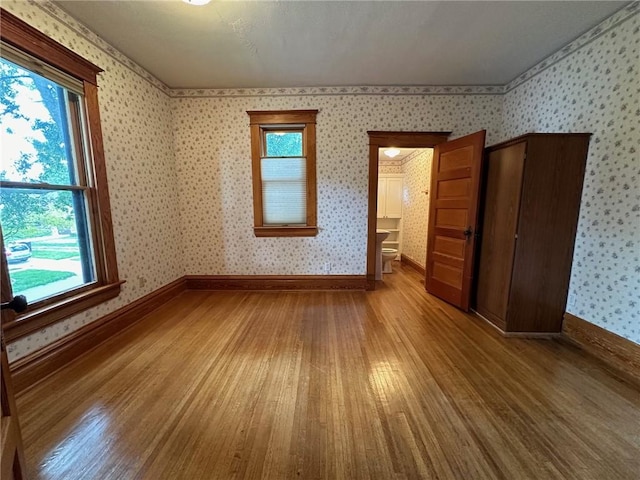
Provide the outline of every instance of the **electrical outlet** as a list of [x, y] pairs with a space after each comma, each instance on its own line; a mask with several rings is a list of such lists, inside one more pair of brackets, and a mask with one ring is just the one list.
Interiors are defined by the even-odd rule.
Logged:
[[329, 262], [325, 262], [324, 265], [324, 273], [327, 274], [331, 272], [331, 263]]
[[567, 309], [574, 308], [577, 300], [575, 292], [570, 292], [568, 296], [567, 303]]

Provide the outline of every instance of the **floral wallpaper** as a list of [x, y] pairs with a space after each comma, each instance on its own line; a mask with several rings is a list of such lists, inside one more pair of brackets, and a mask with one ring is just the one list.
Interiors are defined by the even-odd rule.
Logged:
[[[315, 87], [276, 89], [203, 90], [171, 90], [51, 2], [4, 0], [1, 6], [106, 70], [99, 78], [102, 121], [120, 275], [126, 282], [120, 297], [8, 345], [10, 360], [20, 358], [186, 274], [324, 274], [324, 262], [331, 262], [331, 274], [365, 274], [368, 149], [367, 130], [451, 130], [453, 138], [486, 128], [488, 145], [528, 131], [593, 131], [576, 245], [568, 311], [639, 343], [640, 270], [637, 227], [640, 223], [638, 150], [640, 146], [638, 70], [638, 1], [633, 3], [505, 86]], [[249, 132], [247, 110], [275, 110], [279, 109], [318, 109], [317, 142], [318, 213], [319, 235], [312, 238], [254, 238], [253, 225]], [[404, 166], [381, 165], [395, 174]], [[406, 163], [403, 170], [418, 166]]]
[[[567, 47], [572, 52], [555, 63], [550, 58], [542, 67], [536, 66], [523, 82], [508, 91], [504, 98], [504, 119], [502, 137], [506, 139], [527, 132], [589, 132], [593, 134], [590, 144], [576, 240], [567, 310], [577, 316], [640, 344], [640, 162], [640, 17], [637, 1], [575, 42], [580, 48]], [[616, 27], [607, 31], [604, 26]]]
[[402, 174], [402, 160], [393, 160], [385, 159], [381, 154], [378, 160], [378, 171], [379, 175], [382, 174]]
[[402, 166], [400, 165], [379, 165], [379, 174], [398, 174], [402, 173]]
[[[180, 202], [181, 237], [184, 244], [184, 268], [191, 274], [240, 275], [323, 275], [325, 262], [331, 262], [330, 274], [363, 275], [366, 271], [366, 248], [368, 164], [368, 130], [408, 131], [451, 130], [454, 138], [486, 127], [493, 142], [498, 138], [502, 116], [500, 95], [372, 95], [226, 96], [217, 95], [173, 98], [174, 139]], [[317, 150], [318, 236], [309, 238], [256, 238], [253, 233], [253, 216], [250, 141], [247, 110], [279, 110], [284, 109], [317, 109]]]
[[7, 349], [10, 360], [20, 358], [157, 289], [183, 275], [182, 265], [176, 251], [180, 241], [179, 230], [176, 226], [178, 215], [178, 204], [175, 165], [173, 154], [170, 101], [169, 96], [148, 80], [147, 75], [141, 75], [142, 70], [133, 71], [122, 59], [107, 52], [102, 44], [97, 44], [81, 35], [73, 23], [67, 24], [51, 15], [51, 8], [64, 16], [53, 4], [4, 0], [1, 6], [105, 70], [99, 77], [99, 101], [119, 270], [121, 279], [126, 280], [119, 297], [9, 344]]
[[423, 267], [426, 267], [426, 258], [427, 236], [429, 204], [429, 193], [430, 188], [431, 170], [433, 155], [433, 149], [420, 149], [405, 159], [402, 165], [402, 170], [404, 174], [403, 197], [403, 228], [402, 253]]

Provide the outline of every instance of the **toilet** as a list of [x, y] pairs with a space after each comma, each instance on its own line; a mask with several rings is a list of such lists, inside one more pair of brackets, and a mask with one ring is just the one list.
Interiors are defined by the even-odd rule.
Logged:
[[396, 259], [397, 255], [397, 249], [387, 248], [382, 248], [382, 254], [383, 270], [382, 268], [383, 273], [392, 273], [392, 261]]

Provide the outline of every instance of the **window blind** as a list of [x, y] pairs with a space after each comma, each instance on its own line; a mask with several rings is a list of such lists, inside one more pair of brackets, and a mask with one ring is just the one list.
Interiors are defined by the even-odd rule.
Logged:
[[84, 92], [83, 82], [39, 60], [34, 57], [15, 48], [8, 44], [1, 42], [0, 44], [3, 58], [19, 66], [27, 69], [41, 76], [53, 81], [67, 89], [82, 96]]
[[263, 212], [263, 224], [278, 225], [306, 224], [306, 207], [307, 203], [306, 192], [307, 183], [306, 158], [302, 157], [262, 157], [261, 162], [261, 169]]

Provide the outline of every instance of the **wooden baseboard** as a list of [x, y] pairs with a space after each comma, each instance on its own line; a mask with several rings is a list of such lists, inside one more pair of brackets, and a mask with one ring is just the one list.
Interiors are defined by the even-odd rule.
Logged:
[[196, 290], [355, 290], [353, 289], [363, 290], [367, 287], [366, 276], [352, 275], [347, 276], [339, 275], [305, 276], [243, 276], [187, 275], [185, 279], [187, 289]]
[[621, 373], [635, 383], [640, 385], [640, 345], [639, 345], [569, 313], [565, 313], [562, 331], [563, 337], [597, 357]]
[[18, 393], [25, 390], [58, 370], [73, 360], [86, 353], [116, 334], [133, 325], [143, 317], [185, 290], [184, 276], [173, 282], [81, 328], [43, 348], [10, 364], [13, 380], [14, 390]]
[[374, 291], [376, 288], [376, 284], [375, 275], [366, 274], [366, 285], [365, 289], [368, 291]]
[[401, 263], [405, 264], [413, 268], [414, 269], [423, 276], [425, 275], [425, 268], [423, 267], [415, 261], [403, 254], [401, 254]]

